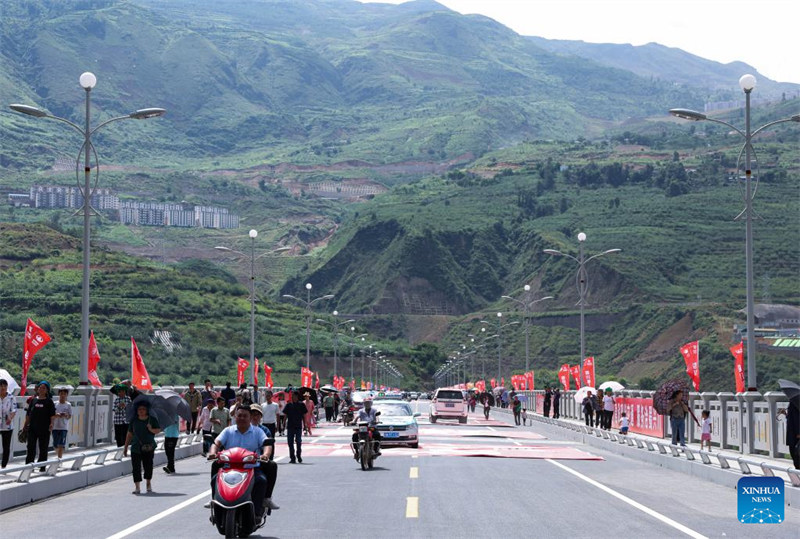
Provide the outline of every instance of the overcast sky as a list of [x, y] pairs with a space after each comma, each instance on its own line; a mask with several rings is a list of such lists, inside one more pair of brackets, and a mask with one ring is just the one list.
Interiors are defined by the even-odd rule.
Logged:
[[[800, 83], [800, 33], [797, 28], [800, 17], [800, 0], [495, 0], [437, 0], [440, 4], [464, 14], [477, 13], [490, 17], [522, 34], [554, 39], [580, 40], [596, 43], [628, 43], [640, 45], [652, 42], [681, 49], [698, 56], [720, 62], [743, 61], [753, 66], [764, 75], [776, 81]], [[404, 0], [369, 0], [399, 4]], [[738, 80], [732, 80], [731, 87], [738, 88]]]

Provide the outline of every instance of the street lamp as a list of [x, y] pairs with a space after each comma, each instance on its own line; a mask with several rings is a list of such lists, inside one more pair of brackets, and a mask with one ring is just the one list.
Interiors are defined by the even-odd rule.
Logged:
[[306, 283], [305, 287], [307, 291], [307, 298], [306, 300], [287, 294], [283, 295], [284, 298], [292, 299], [294, 301], [303, 305], [306, 312], [306, 320], [307, 324], [306, 333], [306, 360], [307, 358], [306, 368], [310, 370], [310, 334], [311, 314], [313, 305], [323, 300], [329, 300], [335, 296], [331, 294], [318, 297], [312, 300], [311, 297], [312, 283]]
[[[355, 336], [355, 327], [351, 325], [350, 330], [351, 333], [350, 338], [350, 375], [350, 379], [354, 381], [354, 349], [356, 345], [359, 338], [363, 341], [364, 337], [368, 335], [367, 333], [363, 333]], [[363, 377], [363, 368], [362, 370], [362, 379]]]
[[588, 274], [585, 267], [586, 263], [593, 259], [610, 254], [621, 252], [621, 249], [610, 249], [596, 254], [585, 259], [583, 245], [587, 237], [585, 233], [581, 232], [577, 236], [579, 244], [579, 256], [578, 258], [560, 251], [551, 249], [544, 249], [544, 253], [556, 256], [564, 256], [578, 263], [579, 268], [576, 277], [576, 282], [579, 294], [580, 316], [580, 359], [581, 373], [583, 367], [585, 355], [585, 337], [584, 310], [586, 297], [588, 290]]
[[[497, 333], [496, 335], [498, 339], [498, 372], [496, 380], [499, 385], [502, 375], [501, 377], [502, 352], [502, 329], [509, 326], [518, 324], [520, 322], [509, 322], [505, 324], [502, 324], [502, 312], [496, 312], [497, 320]], [[481, 320], [480, 323], [489, 325], [489, 322], [485, 320]]]
[[334, 310], [332, 314], [334, 318], [332, 322], [322, 319], [316, 319], [317, 322], [330, 326], [332, 328], [334, 336], [334, 376], [338, 376], [338, 346], [339, 326], [346, 324], [352, 323], [356, 320], [351, 319], [339, 322], [337, 318], [339, 314], [337, 310]]
[[[91, 171], [91, 153], [95, 154], [95, 182], [99, 177], [99, 163], [96, 151], [91, 141], [92, 135], [109, 123], [127, 119], [145, 119], [163, 116], [167, 110], [160, 108], [151, 108], [141, 109], [126, 115], [112, 118], [101, 123], [94, 128], [90, 128], [90, 95], [97, 82], [96, 76], [90, 72], [85, 72], [79, 76], [79, 83], [85, 92], [85, 123], [83, 128], [69, 120], [53, 115], [33, 106], [18, 104], [9, 105], [12, 110], [36, 118], [47, 118], [67, 123], [84, 137], [82, 148], [84, 155], [83, 212], [82, 268], [81, 333], [80, 386], [89, 385], [88, 352], [89, 347], [90, 273], [90, 245], [91, 189], [90, 183]], [[86, 413], [85, 445], [89, 445], [89, 417]], [[80, 189], [79, 170], [80, 151], [76, 163], [76, 173]]]
[[[531, 307], [536, 303], [554, 298], [550, 296], [543, 297], [535, 300], [529, 301], [520, 300], [507, 295], [501, 297], [510, 300], [523, 307], [523, 311], [525, 335], [525, 372], [529, 372], [529, 331], [530, 325], [528, 316]], [[526, 293], [530, 292], [531, 286], [527, 284], [523, 286], [525, 294]]]
[[[257, 259], [273, 254], [286, 251], [291, 249], [291, 247], [282, 247], [262, 253], [258, 256], [255, 256], [255, 240], [258, 235], [258, 231], [252, 228], [249, 232], [249, 236], [251, 240], [250, 259], [250, 359], [250, 364], [245, 379], [254, 379], [257, 377], [252, 375], [255, 368], [254, 360], [255, 356], [254, 350], [255, 336], [255, 273], [254, 266]], [[216, 246], [215, 249], [221, 251], [229, 253], [237, 254], [243, 257], [248, 256], [244, 253], [224, 246]]]
[[[753, 252], [752, 204], [755, 191], [752, 187], [752, 159], [755, 155], [756, 166], [758, 166], [758, 161], [751, 143], [752, 138], [763, 130], [774, 125], [787, 122], [800, 122], [800, 114], [767, 123], [751, 132], [750, 114], [751, 100], [751, 93], [756, 85], [756, 78], [750, 74], [745, 74], [739, 80], [739, 84], [745, 95], [745, 131], [740, 129], [727, 122], [709, 117], [704, 114], [688, 109], [670, 109], [670, 114], [677, 117], [694, 121], [707, 121], [724, 125], [732, 129], [744, 138], [744, 144], [740, 150], [737, 162], [737, 175], [741, 165], [742, 154], [745, 154], [744, 168], [745, 172], [745, 189], [744, 194], [745, 208], [735, 219], [739, 219], [744, 214], [746, 226], [745, 251], [746, 259], [746, 316], [747, 364], [747, 379], [748, 391], [757, 391], [756, 350], [756, 344], [754, 332]], [[759, 182], [756, 177], [756, 187]]]

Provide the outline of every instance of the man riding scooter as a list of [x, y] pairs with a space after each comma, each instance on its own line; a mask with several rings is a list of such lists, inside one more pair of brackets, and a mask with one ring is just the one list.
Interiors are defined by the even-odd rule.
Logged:
[[236, 424], [223, 430], [214, 442], [209, 451], [208, 460], [215, 460], [212, 464], [211, 473], [212, 501], [216, 490], [216, 476], [221, 465], [216, 459], [216, 453], [221, 450], [239, 447], [261, 455], [261, 462], [244, 465], [247, 468], [259, 468], [255, 473], [252, 495], [257, 520], [260, 520], [266, 507], [273, 510], [280, 508], [270, 499], [275, 482], [277, 467], [274, 462], [270, 464], [269, 459], [273, 451], [273, 446], [262, 429], [251, 424], [251, 408], [242, 406], [236, 410]]
[[[381, 455], [380, 446], [381, 435], [377, 428], [377, 415], [381, 412], [376, 412], [372, 407], [372, 399], [365, 399], [363, 403], [363, 408], [358, 412], [358, 416], [356, 419], [356, 423], [366, 422], [369, 428], [372, 432], [373, 440], [373, 444], [375, 452], [375, 456]], [[354, 444], [358, 442], [358, 434], [356, 431], [353, 435], [352, 440]]]

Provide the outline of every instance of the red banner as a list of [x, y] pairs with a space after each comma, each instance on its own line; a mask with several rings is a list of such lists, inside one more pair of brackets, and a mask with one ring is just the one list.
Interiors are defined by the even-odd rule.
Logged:
[[490, 381], [491, 388], [494, 389], [497, 387], [497, 382], [495, 378], [492, 378]]
[[139, 390], [152, 390], [153, 388], [142, 357], [140, 353], [133, 337], [131, 337], [131, 346], [132, 378], [132, 385]]
[[570, 373], [570, 368], [568, 364], [564, 364], [560, 367], [558, 375], [560, 383], [563, 387], [564, 391], [570, 391], [570, 381], [569, 377]]
[[309, 369], [305, 367], [301, 367], [301, 387], [306, 387], [310, 388], [313, 382], [313, 372]]
[[615, 426], [619, 425], [620, 415], [624, 411], [629, 421], [629, 431], [633, 432], [661, 438], [664, 432], [663, 416], [657, 413], [653, 407], [653, 398], [615, 397], [615, 409], [613, 419], [613, 423]]
[[535, 389], [534, 381], [535, 381], [534, 375], [534, 371], [530, 371], [526, 373], [525, 374], [527, 390], [532, 391]]
[[266, 364], [264, 364], [263, 369], [264, 367], [265, 377], [265, 387], [272, 390], [273, 386], [272, 373], [273, 369]]
[[583, 380], [585, 385], [594, 389], [595, 385], [595, 374], [594, 357], [588, 357], [584, 359], [583, 370]]
[[92, 330], [90, 334], [88, 356], [88, 376], [90, 384], [96, 387], [102, 387], [102, 384], [97, 373], [97, 367], [101, 359], [94, 335]]
[[257, 387], [258, 387], [259, 362], [258, 358], [254, 357], [253, 378], [253, 385]]
[[42, 348], [51, 340], [50, 336], [28, 317], [27, 321], [23, 346], [23, 356], [22, 367], [21, 388], [20, 395], [24, 395], [27, 388], [27, 375], [34, 356]]
[[237, 367], [237, 385], [241, 387], [241, 384], [245, 383], [245, 373], [250, 364], [247, 360], [242, 358], [238, 358]]
[[695, 391], [699, 391], [700, 380], [699, 365], [699, 341], [694, 341], [681, 346], [680, 351], [684, 358], [686, 366], [686, 372], [692, 380]]
[[735, 359], [734, 373], [737, 393], [745, 392], [746, 390], [744, 366], [744, 356], [743, 341], [735, 345], [729, 349]]
[[579, 389], [581, 386], [581, 369], [580, 365], [570, 366], [570, 373], [576, 384], [576, 389]]

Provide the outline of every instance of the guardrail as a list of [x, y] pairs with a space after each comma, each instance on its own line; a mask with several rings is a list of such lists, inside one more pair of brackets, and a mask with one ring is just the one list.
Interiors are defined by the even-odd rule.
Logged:
[[[104, 466], [111, 454], [111, 461], [122, 461], [124, 448], [120, 447], [113, 447], [105, 449], [99, 449], [87, 452], [68, 454], [61, 459], [50, 459], [46, 461], [13, 466], [0, 470], [0, 477], [5, 477], [18, 473], [15, 483], [28, 483], [33, 472], [38, 468], [45, 468], [45, 476], [54, 477], [61, 471], [80, 471], [85, 466]], [[202, 434], [179, 435], [177, 447], [182, 447], [198, 442], [202, 442]], [[156, 450], [163, 450], [164, 437], [160, 436], [157, 440]], [[66, 466], [69, 462], [72, 465]]]

